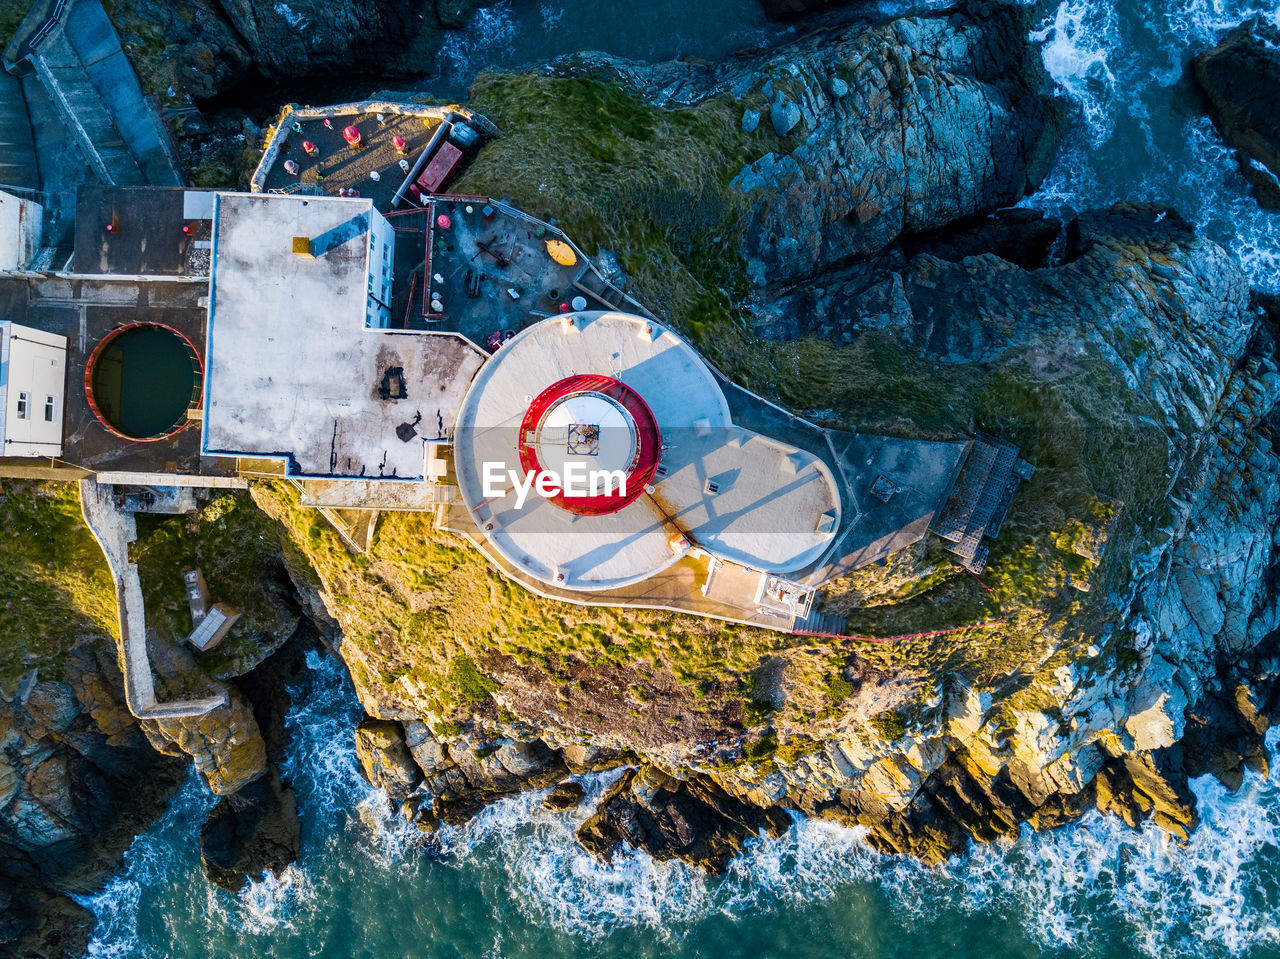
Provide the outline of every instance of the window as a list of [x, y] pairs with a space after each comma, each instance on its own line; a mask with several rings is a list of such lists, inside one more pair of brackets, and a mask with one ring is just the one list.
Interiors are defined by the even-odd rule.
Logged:
[[29, 394], [26, 392], [19, 392], [17, 406], [17, 417], [20, 419], [28, 419], [28, 414]]
[[44, 412], [44, 418], [46, 422], [53, 422], [55, 413], [55, 397], [49, 394], [46, 398], [46, 402]]

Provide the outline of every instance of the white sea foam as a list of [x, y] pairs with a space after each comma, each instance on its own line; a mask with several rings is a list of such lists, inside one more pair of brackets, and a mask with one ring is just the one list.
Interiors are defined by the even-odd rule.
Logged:
[[522, 25], [522, 20], [514, 13], [512, 0], [503, 0], [492, 6], [476, 10], [464, 29], [448, 31], [436, 57], [444, 67], [442, 74], [447, 83], [459, 86], [466, 86], [478, 71], [487, 65], [499, 61], [514, 49], [514, 40]]
[[1065, 0], [1030, 36], [1040, 45], [1045, 65], [1063, 93], [1077, 105], [1082, 121], [1069, 137], [1042, 189], [1023, 205], [1054, 211], [1107, 206], [1121, 200], [1171, 203], [1205, 235], [1229, 248], [1258, 288], [1280, 292], [1280, 221], [1259, 208], [1237, 166], [1233, 150], [1226, 147], [1208, 119], [1197, 114], [1177, 88], [1192, 55], [1215, 44], [1230, 27], [1257, 15], [1280, 25], [1280, 8], [1226, 0], [1179, 0], [1175, 2], [1118, 3], [1113, 0]]
[[[807, 909], [824, 900], [854, 901], [872, 890], [892, 905], [893, 921], [909, 929], [960, 916], [976, 922], [999, 914], [1020, 924], [1029, 940], [1045, 950], [1092, 950], [1104, 929], [1112, 945], [1151, 956], [1233, 957], [1280, 945], [1274, 906], [1280, 874], [1280, 789], [1252, 774], [1236, 795], [1207, 780], [1194, 783], [1203, 824], [1184, 848], [1151, 826], [1132, 831], [1117, 820], [1092, 813], [1077, 824], [1039, 835], [1026, 829], [1017, 841], [980, 846], [936, 869], [906, 858], [878, 854], [865, 842], [865, 831], [800, 817], [783, 837], [756, 839], [722, 878], [707, 877], [680, 862], [656, 863], [646, 856], [622, 853], [603, 864], [577, 846], [575, 831], [620, 770], [581, 777], [588, 797], [575, 811], [551, 812], [541, 806], [542, 793], [527, 793], [489, 806], [467, 824], [427, 837], [398, 817], [355, 771], [350, 735], [360, 712], [339, 665], [316, 656], [311, 686], [296, 692], [290, 760], [304, 822], [303, 857], [278, 879], [265, 877], [234, 898], [206, 885], [187, 846], [214, 800], [195, 778], [178, 794], [165, 818], [134, 844], [123, 871], [98, 895], [83, 900], [99, 918], [90, 955], [115, 959], [166, 953], [138, 929], [159, 908], [200, 915], [204, 936], [253, 950], [253, 943], [289, 937], [304, 943], [351, 889], [383, 889], [404, 903], [468, 886], [479, 889], [493, 912], [486, 955], [505, 955], [520, 924], [553, 929], [589, 944], [622, 928], [640, 929], [665, 952], [679, 952], [707, 916], [763, 918]], [[1275, 734], [1267, 739], [1273, 763], [1280, 762]]]
[[557, 28], [566, 13], [564, 7], [551, 2], [542, 2], [539, 7], [539, 11], [543, 31], [548, 33]]
[[1092, 3], [1087, 0], [1063, 0], [1051, 19], [1031, 34], [1032, 41], [1042, 44], [1042, 57], [1047, 70], [1057, 83], [1080, 107], [1092, 142], [1096, 144], [1105, 141], [1111, 134], [1113, 123], [1112, 101], [1116, 95], [1116, 79], [1109, 64], [1117, 38], [1115, 10], [1107, 4]]

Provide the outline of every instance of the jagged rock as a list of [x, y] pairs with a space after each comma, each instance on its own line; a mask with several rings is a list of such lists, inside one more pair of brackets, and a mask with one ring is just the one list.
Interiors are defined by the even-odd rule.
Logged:
[[400, 804], [400, 812], [407, 822], [414, 824], [419, 830], [427, 833], [434, 832], [439, 828], [439, 821], [426, 797], [415, 793]]
[[1135, 828], [1144, 820], [1150, 819], [1162, 828], [1185, 841], [1196, 824], [1195, 799], [1182, 775], [1167, 776], [1159, 770], [1151, 756], [1127, 756], [1102, 768], [1094, 781], [1096, 804], [1100, 810], [1116, 815]]
[[415, 762], [406, 744], [402, 727], [397, 722], [367, 718], [357, 726], [355, 733], [356, 753], [364, 773], [371, 783], [384, 789], [393, 800], [398, 802], [406, 798], [422, 780], [422, 772]]
[[781, 99], [770, 107], [770, 118], [775, 133], [779, 136], [784, 136], [790, 133], [801, 121], [803, 116], [799, 106], [785, 99]]
[[158, 720], [144, 720], [141, 725], [153, 746], [168, 755], [188, 755], [213, 792], [221, 796], [231, 795], [266, 772], [268, 768], [266, 746], [249, 701], [239, 689], [229, 685], [226, 689], [228, 702], [200, 716]]
[[[803, 140], [746, 165], [730, 183], [749, 205], [743, 250], [750, 280], [762, 288], [788, 284], [851, 258], [875, 256], [901, 237], [935, 230], [1015, 203], [1046, 176], [1068, 124], [1068, 113], [1028, 36], [1037, 14], [1029, 7], [985, 2], [868, 26], [861, 23], [820, 31], [760, 54], [712, 65], [675, 61], [651, 65], [593, 53], [559, 58], [550, 65], [556, 76], [593, 76], [625, 83], [659, 106], [696, 103], [722, 93], [744, 98], [758, 93], [773, 104], [770, 114], [785, 121], [779, 129], [794, 131], [803, 119]], [[850, 89], [843, 101], [823, 93], [835, 69]]]
[[1261, 16], [1238, 26], [1216, 47], [1197, 56], [1192, 63], [1192, 74], [1207, 103], [1209, 115], [1228, 144], [1234, 147], [1241, 172], [1250, 183], [1261, 205], [1271, 210], [1280, 210], [1280, 29]]
[[465, 793], [478, 794], [490, 801], [526, 789], [541, 788], [559, 781], [569, 773], [559, 754], [539, 740], [507, 742], [495, 749], [478, 751], [464, 748], [450, 748], [449, 754], [453, 762], [451, 766], [427, 781], [428, 788], [437, 793], [461, 795]]
[[[1037, 51], [1026, 42], [1031, 12], [1025, 8], [979, 5], [968, 16], [907, 18], [873, 29], [851, 28], [837, 39], [794, 49], [806, 89], [822, 88], [831, 64], [842, 65], [845, 99], [805, 95], [806, 138], [788, 153], [771, 153], [747, 166], [734, 181], [752, 203], [747, 232], [748, 267], [753, 280], [759, 285], [791, 282], [847, 257], [876, 255], [900, 236], [925, 231], [1015, 202], [1045, 176], [1066, 127], [1065, 107], [1055, 97]], [[800, 121], [792, 110], [785, 126], [789, 130]]]
[[773, 836], [781, 835], [791, 825], [787, 814], [777, 807], [760, 808], [732, 797], [708, 779], [699, 776], [686, 781], [676, 779], [649, 765], [628, 772], [608, 791], [591, 817], [577, 830], [578, 842], [593, 855], [608, 860], [623, 843], [661, 860], [678, 858], [713, 873], [721, 873], [747, 840], [764, 831]]
[[125, 706], [121, 678], [110, 640], [95, 645], [84, 643], [69, 651], [62, 681], [35, 683], [24, 703], [0, 699], [0, 887], [0, 953], [37, 956], [82, 956], [93, 927], [93, 916], [62, 894], [95, 889], [118, 865], [124, 850], [163, 808], [186, 775], [187, 764], [160, 755], [149, 744]]
[[570, 772], [576, 775], [603, 770], [635, 762], [635, 756], [629, 752], [602, 745], [576, 743], [568, 743], [560, 749], [560, 755]]
[[[173, 89], [202, 101], [223, 94], [256, 71], [270, 80], [282, 82], [304, 77], [353, 73], [402, 77], [429, 72], [447, 29], [464, 27], [477, 9], [491, 5], [497, 0], [386, 0], [289, 0], [288, 4], [271, 0], [196, 0], [182, 5], [152, 0], [135, 0], [110, 11], [124, 46], [151, 93]], [[164, 44], [162, 56], [154, 50], [156, 42]]]
[[485, 803], [477, 794], [443, 794], [435, 796], [432, 806], [432, 812], [435, 819], [448, 825], [461, 825], [471, 819], [483, 809]]
[[577, 807], [581, 802], [586, 792], [580, 783], [571, 780], [556, 785], [543, 800], [543, 806], [549, 810], [561, 811]]
[[761, 118], [761, 112], [751, 109], [746, 109], [743, 113], [741, 124], [742, 131], [749, 134], [755, 132], [759, 125]]
[[284, 757], [288, 739], [285, 717], [292, 703], [288, 687], [304, 686], [308, 679], [306, 652], [315, 647], [319, 634], [309, 622], [304, 620], [277, 651], [235, 682], [236, 688], [250, 702], [270, 767], [269, 771], [220, 801], [210, 813], [201, 829], [201, 858], [209, 880], [233, 892], [239, 892], [248, 880], [270, 872], [277, 876], [299, 856], [300, 830], [294, 790], [282, 781], [277, 770]]
[[417, 765], [421, 770], [425, 778], [430, 779], [440, 774], [446, 766], [451, 765], [446, 748], [435, 739], [426, 724], [416, 720], [410, 720], [403, 723], [405, 743]]
[[475, 815], [488, 803], [524, 790], [542, 788], [562, 780], [570, 772], [562, 757], [540, 740], [507, 742], [495, 749], [478, 751], [455, 745], [448, 750], [449, 759], [426, 778], [425, 785], [435, 796], [432, 813], [441, 821], [450, 824], [460, 824]]
[[269, 871], [277, 876], [299, 856], [300, 830], [293, 788], [281, 783], [277, 775], [271, 774], [254, 781], [232, 796], [222, 798], [203, 824], [200, 838], [201, 860], [210, 881], [234, 893], [241, 891], [249, 879], [256, 878]]
[[86, 954], [95, 924], [95, 915], [67, 896], [41, 891], [27, 892], [11, 898], [0, 894], [0, 931], [0, 946], [12, 945], [13, 951], [5, 954], [28, 959], [79, 959]]

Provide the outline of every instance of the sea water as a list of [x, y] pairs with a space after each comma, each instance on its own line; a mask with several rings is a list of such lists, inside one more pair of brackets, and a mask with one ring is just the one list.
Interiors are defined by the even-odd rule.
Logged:
[[[311, 653], [311, 682], [295, 690], [285, 774], [297, 790], [303, 830], [301, 858], [278, 878], [266, 877], [234, 896], [206, 882], [198, 855], [198, 828], [215, 800], [193, 774], [164, 815], [126, 854], [124, 868], [96, 895], [81, 899], [97, 916], [92, 957], [212, 956], [501, 957], [509, 956], [712, 957], [1195, 956], [1280, 955], [1280, 929], [1274, 911], [1280, 874], [1278, 787], [1252, 773], [1236, 794], [1207, 779], [1194, 782], [1203, 823], [1187, 845], [1177, 844], [1151, 825], [1137, 831], [1095, 813], [1064, 829], [973, 849], [968, 855], [936, 868], [871, 850], [861, 830], [801, 819], [780, 839], [760, 839], [721, 877], [708, 877], [684, 865], [622, 854], [606, 865], [579, 848], [573, 833], [617, 772], [581, 777], [588, 796], [580, 809], [556, 813], [541, 808], [542, 793], [524, 794], [490, 806], [468, 824], [425, 835], [393, 815], [383, 795], [359, 777], [351, 733], [362, 714], [342, 665], [330, 657]], [[1267, 747], [1277, 762], [1277, 736], [1270, 735]]]
[[[624, 855], [602, 864], [577, 847], [573, 832], [617, 772], [583, 777], [588, 799], [577, 811], [549, 812], [534, 793], [497, 802], [466, 825], [426, 836], [396, 817], [357, 771], [351, 734], [362, 713], [340, 663], [312, 653], [310, 681], [294, 691], [286, 774], [297, 790], [302, 829], [302, 857], [279, 877], [257, 881], [235, 896], [206, 882], [197, 856], [199, 827], [215, 800], [194, 775], [151, 829], [137, 838], [120, 871], [99, 894], [81, 899], [98, 917], [90, 954], [99, 957], [578, 957], [1139, 957], [1280, 957], [1280, 786], [1251, 773], [1235, 794], [1207, 778], [1193, 782], [1202, 823], [1187, 845], [1176, 843], [1151, 825], [1137, 831], [1096, 813], [1059, 830], [983, 846], [938, 868], [872, 851], [860, 830], [800, 818], [783, 838], [757, 840], [723, 877], [707, 877], [683, 865]], [[1280, 290], [1280, 218], [1261, 212], [1183, 77], [1186, 61], [1247, 15], [1280, 16], [1280, 12], [1242, 0], [1064, 0], [1034, 31], [1048, 69], [1076, 109], [1076, 127], [1043, 189], [1025, 205], [1057, 211], [1095, 207], [1122, 200], [1170, 203], [1238, 258], [1258, 288]], [[628, 56], [718, 55], [770, 28], [758, 19], [754, 0], [709, 2], [740, 34], [696, 18], [699, 4], [650, 1], [503, 4], [484, 12], [454, 43], [448, 67], [458, 83], [487, 62], [515, 63], [591, 46]], [[612, 33], [583, 25], [589, 8], [608, 12]], [[1266, 737], [1272, 765], [1280, 761], [1280, 736]]]

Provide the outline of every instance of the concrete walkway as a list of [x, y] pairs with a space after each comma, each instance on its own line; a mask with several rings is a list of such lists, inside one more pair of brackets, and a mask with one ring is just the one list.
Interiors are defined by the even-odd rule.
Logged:
[[118, 510], [114, 504], [112, 487], [101, 485], [91, 479], [82, 479], [79, 484], [84, 519], [102, 549], [115, 581], [119, 620], [118, 650], [125, 682], [126, 702], [132, 714], [138, 718], [159, 719], [199, 716], [227, 703], [225, 692], [215, 697], [162, 703], [156, 701], [153, 679], [147, 654], [144, 600], [137, 567], [128, 560], [129, 544], [138, 538], [134, 515]]

